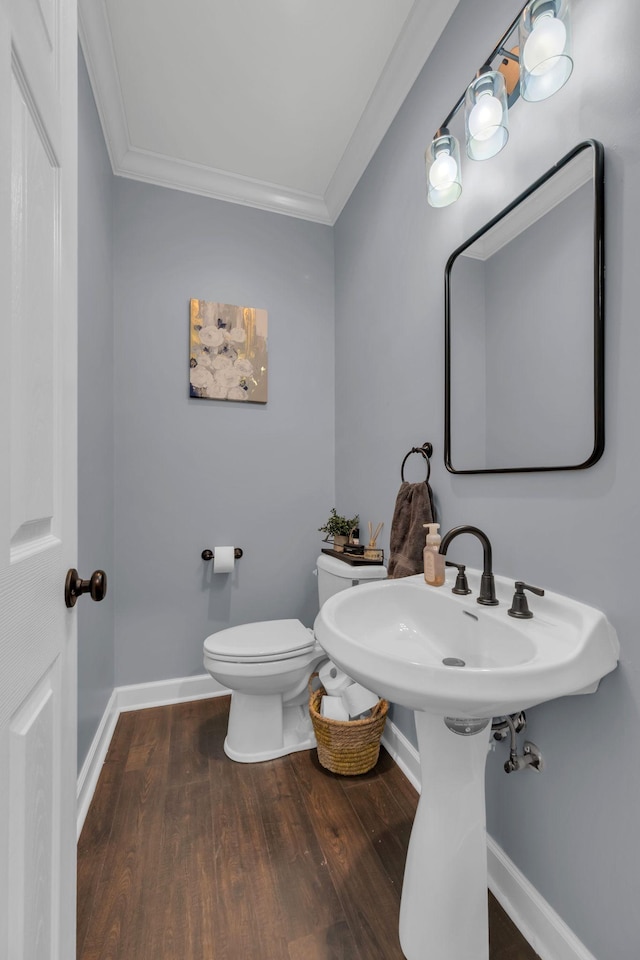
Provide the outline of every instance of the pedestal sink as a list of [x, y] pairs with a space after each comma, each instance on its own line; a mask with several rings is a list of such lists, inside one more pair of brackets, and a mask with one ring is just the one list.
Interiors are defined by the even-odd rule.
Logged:
[[553, 593], [531, 600], [532, 620], [518, 620], [508, 617], [515, 581], [496, 576], [497, 607], [483, 607], [476, 603], [481, 573], [467, 570], [472, 594], [460, 597], [451, 593], [455, 578], [448, 572], [446, 585], [438, 589], [426, 585], [422, 576], [364, 584], [332, 596], [323, 606], [315, 622], [315, 635], [329, 656], [352, 677], [384, 698], [414, 710], [421, 763], [422, 790], [407, 855], [400, 914], [400, 942], [407, 960], [488, 960], [487, 884], [484, 773], [491, 729], [491, 718], [512, 713], [563, 695], [594, 693], [601, 678], [617, 666], [619, 645], [615, 632], [601, 611]]

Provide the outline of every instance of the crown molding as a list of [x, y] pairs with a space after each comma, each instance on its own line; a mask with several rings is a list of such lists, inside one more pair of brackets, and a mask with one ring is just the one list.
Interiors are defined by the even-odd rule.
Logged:
[[237, 175], [200, 164], [165, 156], [141, 149], [131, 143], [107, 12], [104, 0], [78, 0], [78, 22], [79, 36], [113, 172], [116, 175], [307, 220], [332, 225], [337, 219], [411, 88], [455, 8], [460, 0], [416, 0], [370, 99], [329, 184], [324, 196], [312, 195], [283, 186]]
[[78, 0], [78, 34], [96, 104], [111, 165], [114, 172], [129, 149], [130, 140], [111, 33], [104, 0]]
[[324, 196], [332, 224], [336, 221], [406, 98], [460, 0], [416, 0], [356, 128], [329, 184]]
[[116, 175], [217, 199], [325, 224], [332, 223], [323, 198], [266, 182], [231, 174], [208, 166], [189, 162], [132, 147], [128, 149], [113, 171]]

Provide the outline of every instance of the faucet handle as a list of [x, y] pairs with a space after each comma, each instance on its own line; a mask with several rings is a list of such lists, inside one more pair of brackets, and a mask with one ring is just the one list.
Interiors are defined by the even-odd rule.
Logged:
[[457, 595], [467, 595], [471, 593], [466, 576], [466, 565], [457, 563], [446, 559], [446, 566], [454, 567], [457, 568], [458, 572], [455, 585], [451, 592]]
[[527, 584], [522, 581], [515, 581], [515, 591], [511, 608], [507, 611], [509, 616], [522, 619], [529, 619], [533, 617], [533, 613], [529, 610], [527, 598], [524, 591], [527, 590], [539, 596], [544, 596], [544, 590]]

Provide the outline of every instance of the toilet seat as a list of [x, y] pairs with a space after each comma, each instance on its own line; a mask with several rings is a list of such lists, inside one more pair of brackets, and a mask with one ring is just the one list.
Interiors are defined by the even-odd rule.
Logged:
[[287, 619], [249, 623], [225, 629], [211, 635], [204, 641], [204, 654], [221, 662], [242, 663], [261, 663], [281, 661], [312, 651], [315, 645], [314, 634], [297, 619]]

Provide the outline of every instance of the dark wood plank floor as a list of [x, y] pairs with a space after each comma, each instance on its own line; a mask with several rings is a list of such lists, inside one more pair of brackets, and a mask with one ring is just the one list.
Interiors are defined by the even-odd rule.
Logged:
[[[403, 960], [397, 932], [404, 861], [418, 794], [383, 750], [375, 771], [356, 778], [338, 778], [320, 767], [314, 750], [262, 764], [235, 764], [222, 753], [228, 713], [228, 697], [121, 714], [78, 846], [78, 960], [350, 960]], [[490, 960], [537, 960], [536, 955], [490, 896]]]

